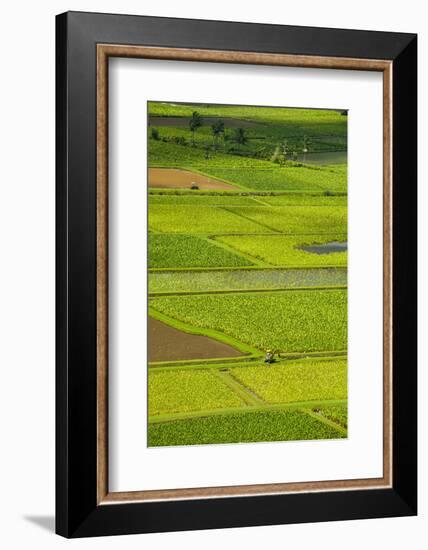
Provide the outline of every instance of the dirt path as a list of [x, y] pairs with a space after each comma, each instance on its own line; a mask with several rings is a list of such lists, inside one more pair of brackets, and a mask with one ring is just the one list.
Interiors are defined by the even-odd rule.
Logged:
[[151, 317], [148, 317], [148, 356], [149, 362], [166, 361], [172, 361], [196, 359], [222, 358], [240, 356], [242, 353], [230, 346], [205, 336], [196, 335], [183, 332]]
[[197, 173], [185, 170], [166, 168], [149, 168], [148, 175], [149, 187], [160, 188], [181, 188], [190, 189], [193, 183], [197, 185], [199, 189], [226, 190], [236, 190], [237, 187]]

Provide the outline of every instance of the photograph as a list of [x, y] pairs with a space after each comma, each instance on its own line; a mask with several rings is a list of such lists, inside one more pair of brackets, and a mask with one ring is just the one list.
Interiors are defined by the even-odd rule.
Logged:
[[428, 23], [420, 3], [318, 1], [245, 3], [225, 1], [90, 2], [5, 2], [0, 37], [4, 41], [1, 127], [4, 134], [1, 195], [2, 255], [0, 312], [2, 384], [0, 546], [6, 550], [65, 550], [111, 550], [262, 550], [279, 545], [303, 550], [422, 549], [428, 533], [428, 476], [422, 471], [428, 421], [426, 366], [428, 293], [424, 291], [428, 230], [424, 143], [419, 139], [428, 122], [428, 109], [420, 109], [428, 74]]
[[148, 293], [147, 331], [148, 353], [148, 447], [293, 441], [334, 440], [348, 438], [348, 395], [347, 340], [348, 334], [347, 277], [348, 227], [347, 202], [348, 110], [274, 106], [147, 101]]

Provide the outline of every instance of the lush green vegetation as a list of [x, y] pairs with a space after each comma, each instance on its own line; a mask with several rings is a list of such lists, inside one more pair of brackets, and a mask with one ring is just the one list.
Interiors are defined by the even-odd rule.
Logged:
[[[151, 233], [148, 238], [148, 256], [150, 268], [193, 267], [216, 267], [220, 266], [229, 267], [247, 266], [252, 264], [251, 260], [246, 259], [241, 256], [216, 245], [213, 241], [195, 236], [191, 235], [171, 235]], [[156, 276], [150, 278], [151, 284], [163, 281]]]
[[[148, 168], [177, 168], [195, 173], [152, 171], [148, 199], [149, 315], [179, 331], [166, 331], [177, 336], [177, 357], [164, 362], [149, 357], [148, 393], [148, 442], [150, 446], [341, 438], [347, 435], [347, 252], [316, 253], [304, 247], [347, 240], [347, 117], [340, 111], [217, 105], [149, 103]], [[208, 359], [185, 355], [180, 337], [185, 331], [187, 343], [194, 337], [205, 346], [223, 342], [243, 354], [214, 355]], [[266, 350], [274, 350], [275, 362], [265, 364]], [[169, 349], [174, 349], [174, 336], [168, 336]]]
[[259, 160], [249, 157], [242, 157], [222, 152], [210, 151], [210, 156], [207, 160], [205, 150], [201, 148], [167, 142], [150, 140], [148, 156], [149, 167], [159, 167], [198, 168], [205, 173], [208, 173], [206, 168], [216, 168], [228, 167], [233, 169], [238, 161], [241, 168], [248, 168], [255, 167], [268, 169], [277, 168], [277, 165], [267, 161]]
[[268, 205], [275, 206], [328, 206], [332, 207], [337, 206], [347, 206], [347, 195], [332, 195], [334, 196], [303, 194], [282, 194], [284, 195], [266, 196], [259, 199]]
[[321, 361], [308, 360], [292, 364], [285, 362], [268, 366], [262, 363], [249, 367], [240, 367], [231, 369], [232, 375], [268, 403], [283, 403], [307, 401], [335, 400], [346, 399], [347, 393], [347, 367], [346, 360], [335, 360]]
[[264, 206], [268, 207], [301, 206], [311, 206], [315, 207], [326, 206], [334, 207], [339, 206], [347, 207], [347, 195], [326, 195], [319, 192], [315, 194], [310, 194], [262, 191], [258, 192], [240, 191], [236, 192], [222, 191], [190, 191], [187, 189], [151, 189], [149, 199], [150, 205], [178, 205], [236, 207], [252, 206], [257, 207]]
[[188, 205], [178, 206], [168, 205], [153, 205], [149, 210], [149, 227], [154, 230], [164, 233], [208, 234], [259, 233], [265, 233], [267, 229], [257, 223], [235, 214], [220, 207], [203, 206], [198, 208], [198, 216], [195, 215], [195, 207]]
[[348, 417], [347, 412], [347, 405], [335, 405], [333, 406], [323, 406], [320, 408], [315, 408], [314, 411], [324, 417], [336, 423], [346, 429], [348, 424], [347, 417]]
[[255, 190], [282, 191], [302, 191], [309, 192], [314, 191], [337, 192], [342, 192], [346, 190], [346, 175], [329, 167], [321, 167], [288, 165], [283, 167], [265, 163], [262, 165], [256, 164], [257, 161], [253, 160], [253, 166], [251, 171], [244, 171], [235, 162], [232, 168], [212, 166], [207, 163], [204, 168], [205, 172], [214, 177], [239, 185], [244, 188]]
[[148, 393], [149, 401], [149, 415], [156, 415], [168, 413], [194, 411], [230, 407], [239, 407], [245, 405], [241, 398], [221, 382], [210, 370], [190, 371], [181, 370], [169, 372], [158, 371], [151, 369], [149, 373]]
[[[176, 206], [190, 205], [198, 207], [203, 206], [254, 206], [260, 204], [258, 201], [250, 197], [242, 196], [234, 196], [229, 193], [224, 195], [190, 194], [156, 194], [150, 195], [149, 201], [150, 206], [158, 204], [165, 205], [178, 205]], [[341, 197], [332, 197], [335, 198], [343, 198]]]
[[276, 207], [250, 206], [252, 207], [227, 207], [227, 211], [252, 221], [274, 231], [280, 232], [284, 234], [303, 234], [346, 233], [347, 227], [347, 208], [340, 206], [331, 207], [329, 206], [298, 206]]
[[[157, 127], [153, 125], [151, 131], [157, 133], [155, 139], [168, 143], [175, 143], [183, 145], [194, 145], [200, 148], [208, 148], [212, 150], [238, 154], [245, 154], [263, 158], [272, 158], [277, 144], [286, 141], [288, 158], [292, 159], [296, 153], [301, 156], [305, 143], [303, 134], [295, 134], [289, 130], [284, 132], [283, 126], [270, 123], [248, 123], [248, 121], [237, 121], [233, 122], [229, 119], [222, 119], [225, 125], [224, 131], [215, 138], [212, 128], [212, 119], [202, 119], [205, 125], [199, 128], [195, 134], [195, 141], [189, 132], [189, 128], [184, 124], [177, 125], [177, 119], [171, 117], [168, 122], [171, 126], [165, 126], [165, 119]], [[310, 152], [315, 153], [326, 153], [334, 151], [345, 151], [346, 143], [343, 136], [331, 136], [324, 134], [310, 137]], [[236, 126], [243, 126], [246, 139], [244, 143], [238, 143], [236, 137]], [[154, 125], [160, 120], [152, 117], [151, 120]]]
[[269, 412], [250, 412], [243, 414], [213, 416], [159, 423], [149, 424], [148, 442], [149, 446], [162, 446], [246, 442], [257, 442], [326, 439], [335, 439], [344, 437], [343, 432], [337, 430], [300, 411]]
[[316, 244], [324, 244], [330, 242], [337, 241], [342, 242], [346, 240], [346, 234], [319, 235], [264, 235], [218, 236], [214, 240], [224, 243], [230, 248], [250, 256], [264, 261], [271, 265], [284, 266], [347, 266], [347, 252], [338, 252], [327, 254], [316, 254], [305, 251], [301, 247]]
[[[210, 292], [214, 291], [235, 290], [277, 289], [307, 287], [334, 286], [347, 285], [347, 274], [346, 269], [334, 268], [328, 269], [292, 269], [288, 270], [276, 269], [272, 270], [266, 269], [206, 271], [195, 273], [195, 271], [169, 271], [149, 273], [149, 293], [161, 293]], [[157, 246], [155, 241], [152, 246]]]
[[230, 154], [212, 152], [207, 160], [205, 150], [194, 147], [159, 141], [154, 141], [150, 143], [149, 156], [149, 166], [188, 168], [200, 170], [209, 175], [230, 183], [236, 184], [245, 189], [275, 191], [313, 191], [346, 192], [346, 171], [329, 166], [307, 166], [291, 162], [285, 166], [281, 166], [273, 162]]
[[[225, 130], [222, 137], [223, 145], [228, 145], [233, 137], [233, 128], [240, 126], [244, 128], [248, 134], [246, 146], [261, 149], [265, 149], [286, 139], [291, 151], [303, 149], [304, 144], [310, 145], [310, 150], [317, 151], [346, 149], [347, 119], [339, 111], [325, 110], [278, 108], [242, 106], [212, 105], [198, 105], [170, 104], [149, 102], [149, 114], [153, 117], [185, 117], [189, 119], [195, 110], [202, 116], [202, 127], [198, 128], [197, 137], [202, 143], [213, 141], [211, 127], [216, 117], [224, 122]], [[185, 124], [178, 126], [175, 118], [171, 118], [168, 127], [163, 126], [158, 128], [161, 135], [172, 136], [185, 139], [189, 139], [189, 132]], [[156, 127], [156, 118], [151, 118], [151, 125]]]
[[215, 329], [261, 350], [274, 349], [284, 352], [297, 352], [340, 350], [346, 349], [347, 339], [347, 294], [346, 290], [303, 291], [298, 290], [270, 293], [177, 296], [153, 298], [150, 302], [151, 307], [169, 316], [197, 327]]
[[280, 232], [284, 234], [319, 234], [346, 233], [347, 225], [347, 209], [343, 206], [297, 206], [273, 207], [261, 205], [236, 207], [232, 206], [198, 206], [198, 216], [195, 216], [195, 205], [154, 204], [149, 207], [149, 225], [152, 230], [164, 233], [214, 234], [241, 233], [267, 233]]
[[155, 116], [190, 117], [196, 109], [201, 116], [220, 117], [269, 122], [280, 124], [284, 129], [294, 125], [297, 131], [307, 130], [308, 125], [313, 132], [326, 133], [326, 125], [329, 125], [329, 129], [332, 133], [346, 135], [346, 121], [338, 110], [324, 109], [310, 109], [282, 107], [266, 107], [239, 105], [199, 104], [177, 104], [157, 102], [149, 102], [149, 114]]

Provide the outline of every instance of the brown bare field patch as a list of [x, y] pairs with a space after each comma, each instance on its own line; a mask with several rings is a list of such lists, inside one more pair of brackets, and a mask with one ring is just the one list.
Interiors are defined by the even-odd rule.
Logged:
[[197, 185], [199, 189], [206, 190], [234, 190], [238, 187], [220, 181], [216, 179], [186, 170], [167, 168], [149, 168], [148, 175], [149, 187], [162, 188], [191, 188], [192, 184]]
[[186, 360], [197, 359], [222, 358], [240, 356], [241, 352], [226, 344], [208, 337], [187, 333], [170, 326], [149, 316], [148, 321], [148, 358], [149, 362]]

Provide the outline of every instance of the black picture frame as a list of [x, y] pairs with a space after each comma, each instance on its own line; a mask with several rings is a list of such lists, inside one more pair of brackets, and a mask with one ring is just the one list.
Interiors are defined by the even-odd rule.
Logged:
[[[57, 15], [56, 27], [56, 327], [56, 532], [65, 537], [78, 537], [356, 519], [415, 515], [417, 511], [417, 290], [417, 35], [409, 34], [166, 18], [72, 12]], [[392, 61], [393, 97], [392, 122], [392, 219], [392, 257], [393, 299], [392, 317], [393, 479], [391, 488], [308, 492], [256, 496], [97, 504], [97, 351], [96, 278], [97, 268], [96, 183], [97, 161], [96, 48], [99, 43], [233, 51]]]

